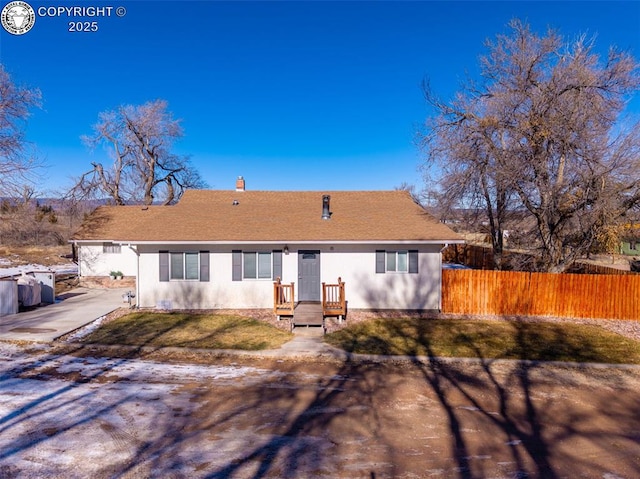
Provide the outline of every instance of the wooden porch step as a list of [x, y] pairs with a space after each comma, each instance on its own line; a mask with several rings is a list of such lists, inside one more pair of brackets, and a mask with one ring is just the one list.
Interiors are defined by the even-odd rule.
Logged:
[[321, 303], [299, 303], [295, 308], [292, 323], [292, 327], [303, 326], [319, 326], [324, 328], [324, 323], [323, 312]]

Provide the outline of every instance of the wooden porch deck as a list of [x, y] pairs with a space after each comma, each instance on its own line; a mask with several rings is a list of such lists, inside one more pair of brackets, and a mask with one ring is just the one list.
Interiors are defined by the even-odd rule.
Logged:
[[327, 316], [334, 316], [338, 317], [340, 321], [344, 320], [347, 310], [347, 304], [345, 294], [345, 283], [338, 277], [338, 284], [332, 284], [322, 283], [322, 302], [295, 302], [295, 285], [293, 282], [289, 284], [283, 284], [278, 277], [274, 283], [274, 313], [279, 320], [281, 316], [291, 317], [291, 326], [292, 330], [297, 326], [321, 326], [324, 334], [325, 330], [326, 332], [324, 318]]

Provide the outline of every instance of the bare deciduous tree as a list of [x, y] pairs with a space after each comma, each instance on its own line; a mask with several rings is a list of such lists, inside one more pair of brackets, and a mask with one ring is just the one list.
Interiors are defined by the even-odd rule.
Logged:
[[206, 185], [199, 174], [191, 165], [188, 157], [175, 155], [170, 151], [174, 143], [184, 135], [179, 120], [175, 120], [167, 108], [167, 102], [162, 99], [136, 106], [132, 105], [121, 106], [115, 111], [100, 112], [98, 123], [94, 127], [94, 135], [82, 137], [86, 144], [92, 148], [102, 145], [107, 146], [113, 159], [112, 166], [106, 166], [99, 162], [91, 162], [92, 168], [76, 179], [69, 195], [76, 198], [107, 197], [116, 205], [123, 205], [127, 203], [142, 203], [148, 205], [154, 202], [157, 197], [161, 197], [162, 204], [170, 204], [178, 199], [186, 188], [201, 188]]
[[553, 30], [540, 37], [519, 21], [512, 21], [512, 35], [501, 35], [493, 42], [487, 42], [488, 54], [481, 59], [483, 85], [469, 81], [453, 100], [447, 103], [439, 101], [426, 83], [424, 96], [437, 113], [428, 120], [422, 139], [428, 167], [437, 165], [442, 173], [440, 180], [441, 197], [448, 206], [483, 207], [489, 220], [494, 249], [498, 255], [502, 252], [502, 231], [509, 214], [518, 213], [529, 245], [539, 250], [538, 270], [562, 272], [577, 258], [587, 253], [597, 237], [640, 201], [640, 127], [620, 121], [627, 99], [640, 88], [639, 66], [629, 54], [611, 49], [603, 62], [595, 52], [594, 45], [583, 37], [569, 45]]
[[41, 96], [39, 90], [16, 85], [1, 64], [0, 66], [0, 195], [13, 196], [20, 193], [23, 187], [29, 181], [29, 175], [39, 166], [29, 150], [24, 134], [24, 128], [32, 108], [39, 106]]
[[425, 204], [425, 200], [422, 196], [422, 192], [417, 192], [415, 185], [411, 184], [407, 182], [401, 182], [400, 184], [394, 187], [394, 190], [399, 191], [404, 191], [408, 193], [413, 201], [418, 205], [424, 208], [428, 206], [428, 204]]

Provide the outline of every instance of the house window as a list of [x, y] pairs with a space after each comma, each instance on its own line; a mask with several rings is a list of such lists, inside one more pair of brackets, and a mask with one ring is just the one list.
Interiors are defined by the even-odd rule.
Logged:
[[190, 280], [199, 280], [199, 254], [196, 252], [172, 252], [170, 255], [170, 279], [175, 280], [181, 280], [185, 279]]
[[110, 242], [107, 242], [103, 243], [103, 253], [112, 254], [120, 254], [121, 252], [121, 245], [119, 244], [115, 244]]
[[243, 252], [243, 279], [272, 279], [272, 268], [271, 252]]
[[271, 279], [282, 278], [282, 250], [274, 250], [270, 252], [244, 252], [241, 250], [232, 250], [232, 281], [241, 281], [244, 279]]
[[159, 251], [159, 281], [182, 280], [209, 281], [209, 266], [210, 256], [208, 251], [192, 252], [177, 252]]
[[377, 250], [375, 266], [376, 273], [407, 273], [414, 274], [418, 273], [418, 250], [408, 250], [393, 251]]
[[386, 272], [408, 272], [408, 251], [386, 251]]

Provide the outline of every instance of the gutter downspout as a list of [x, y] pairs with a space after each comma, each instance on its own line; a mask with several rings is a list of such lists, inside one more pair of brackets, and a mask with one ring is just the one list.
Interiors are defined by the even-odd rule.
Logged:
[[136, 309], [139, 309], [140, 299], [140, 283], [139, 279], [140, 271], [140, 256], [139, 252], [136, 247], [135, 247], [128, 243], [128, 248], [132, 250], [136, 255]]
[[[81, 276], [81, 267], [80, 250], [77, 244], [77, 241], [73, 241], [72, 244], [72, 248], [75, 250], [76, 254], [77, 273], [79, 279]], [[72, 260], [73, 262], [73, 257]]]
[[443, 274], [442, 263], [442, 253], [449, 245], [448, 243], [444, 243], [444, 246], [440, 249], [439, 260], [439, 268], [440, 274], [439, 278], [440, 282], [439, 287], [440, 291], [439, 292], [439, 310], [441, 314], [442, 312], [442, 278]]

